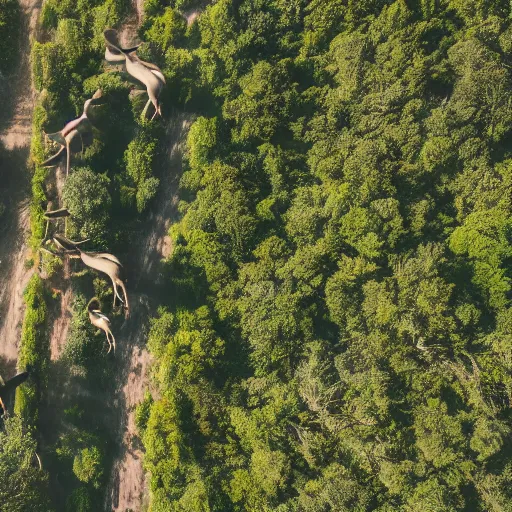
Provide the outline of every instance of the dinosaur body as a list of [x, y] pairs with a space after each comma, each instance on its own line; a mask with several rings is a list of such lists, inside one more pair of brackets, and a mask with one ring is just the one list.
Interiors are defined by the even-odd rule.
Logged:
[[88, 312], [90, 321], [92, 325], [104, 331], [109, 345], [109, 349], [107, 353], [110, 353], [113, 347], [115, 353], [115, 338], [112, 333], [110, 329], [110, 320], [106, 316], [102, 314], [100, 308], [101, 306], [99, 300], [96, 298], [92, 298], [87, 307]]
[[[120, 302], [125, 305], [126, 309], [129, 310], [128, 298], [125, 286], [123, 282], [119, 277], [122, 267], [118, 259], [111, 255], [103, 253], [99, 254], [93, 254], [85, 252], [79, 250], [81, 258], [85, 265], [108, 275], [112, 281], [114, 292], [114, 307], [116, 303], [116, 297], [119, 298]], [[118, 291], [118, 286], [120, 286], [123, 292], [125, 300], [122, 299]]]
[[158, 114], [161, 115], [161, 109], [158, 99], [161, 91], [165, 83], [165, 78], [161, 70], [155, 65], [142, 60], [133, 52], [138, 48], [122, 49], [119, 44], [116, 30], [110, 29], [103, 31], [106, 43], [105, 59], [109, 62], [116, 63], [125, 62], [127, 72], [138, 81], [145, 85], [149, 99], [143, 111], [144, 116], [150, 103], [154, 104], [155, 112], [152, 119]]
[[66, 172], [68, 176], [70, 165], [70, 154], [83, 150], [83, 134], [91, 132], [92, 125], [88, 117], [90, 112], [90, 108], [98, 99], [102, 97], [102, 92], [99, 88], [93, 96], [84, 103], [84, 109], [81, 116], [67, 123], [61, 131], [46, 135], [49, 139], [61, 145], [60, 150], [40, 165], [46, 166], [54, 166], [64, 151], [67, 155]]
[[[74, 242], [60, 235], [56, 234], [54, 237], [55, 244], [61, 249], [66, 252], [79, 257], [85, 265], [98, 271], [107, 274], [111, 279], [113, 285], [114, 297], [114, 308], [116, 304], [116, 297], [125, 307], [127, 317], [129, 314], [129, 305], [127, 292], [124, 283], [120, 277], [122, 270], [122, 266], [118, 258], [111, 254], [107, 253], [89, 253], [81, 250], [78, 246], [80, 242]], [[118, 290], [118, 286], [123, 290], [124, 300], [120, 295]]]

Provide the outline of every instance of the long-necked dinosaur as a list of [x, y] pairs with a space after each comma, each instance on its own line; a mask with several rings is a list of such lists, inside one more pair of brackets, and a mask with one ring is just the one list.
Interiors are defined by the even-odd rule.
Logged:
[[90, 300], [87, 306], [90, 321], [92, 325], [104, 331], [106, 335], [107, 341], [109, 345], [108, 354], [113, 348], [115, 353], [116, 346], [114, 336], [110, 328], [110, 320], [103, 314], [102, 314], [100, 309], [101, 305], [99, 300], [95, 297]]
[[158, 100], [161, 91], [166, 82], [163, 73], [156, 65], [143, 61], [134, 53], [138, 47], [127, 49], [121, 48], [118, 39], [117, 31], [113, 29], [106, 29], [104, 33], [106, 44], [105, 58], [108, 62], [117, 63], [125, 61], [126, 71], [134, 78], [145, 85], [149, 98], [142, 114], [144, 118], [150, 103], [154, 104], [155, 112], [151, 119], [152, 121], [157, 114], [161, 115], [161, 107]]
[[51, 210], [47, 210], [43, 215], [46, 220], [46, 225], [45, 234], [43, 240], [45, 240], [47, 236], [50, 221], [57, 220], [61, 218], [65, 218], [65, 236], [67, 231], [67, 219], [70, 215], [70, 212], [65, 208], [59, 208], [61, 209], [49, 211]]
[[6, 403], [9, 397], [20, 384], [27, 380], [29, 376], [29, 372], [22, 372], [13, 377], [5, 382], [0, 376], [0, 417], [7, 413], [7, 408]]
[[57, 153], [49, 158], [40, 165], [45, 166], [54, 166], [64, 152], [67, 154], [66, 171], [67, 176], [69, 173], [71, 152], [75, 153], [83, 149], [83, 134], [91, 131], [91, 123], [89, 117], [90, 109], [102, 96], [102, 90], [98, 89], [90, 99], [86, 100], [83, 111], [81, 116], [67, 123], [61, 131], [45, 135], [51, 140], [61, 145], [61, 147]]
[[[104, 273], [110, 277], [113, 285], [114, 296], [113, 303], [115, 308], [117, 297], [126, 309], [126, 318], [129, 314], [129, 303], [126, 288], [120, 277], [122, 266], [117, 257], [108, 253], [90, 253], [83, 251], [78, 247], [78, 243], [72, 241], [61, 235], [57, 234], [53, 237], [54, 242], [67, 253], [79, 256], [83, 263], [89, 267]], [[119, 294], [118, 285], [122, 289], [124, 297], [124, 301]]]

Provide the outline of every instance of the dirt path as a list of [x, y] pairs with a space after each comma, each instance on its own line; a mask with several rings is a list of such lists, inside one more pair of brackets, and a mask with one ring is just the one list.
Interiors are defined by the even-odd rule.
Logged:
[[132, 12], [126, 19], [119, 33], [119, 39], [123, 47], [129, 47], [138, 39], [137, 32], [143, 17], [143, 4], [144, 0], [132, 0]]
[[32, 87], [30, 64], [30, 44], [36, 33], [37, 21], [43, 0], [20, 0], [22, 15], [20, 34], [20, 62], [15, 72], [5, 83], [4, 95], [11, 100], [3, 112], [11, 112], [10, 119], [2, 119], [1, 142], [7, 150], [2, 166], [2, 184], [5, 188], [3, 195], [6, 199], [6, 211], [2, 217], [2, 231], [0, 231], [0, 359], [14, 370], [24, 310], [23, 299], [23, 290], [34, 270], [26, 268], [25, 263], [28, 256], [27, 241], [29, 222], [30, 178], [28, 172], [32, 114], [36, 95]]
[[186, 113], [175, 113], [169, 123], [167, 129], [167, 163], [160, 178], [161, 182], [160, 189], [152, 210], [148, 217], [137, 256], [131, 266], [139, 273], [138, 279], [131, 284], [130, 296], [132, 315], [119, 336], [116, 357], [120, 359], [120, 364], [115, 403], [119, 408], [117, 429], [120, 448], [120, 455], [114, 464], [106, 509], [124, 512], [127, 508], [136, 511], [142, 510], [143, 502], [147, 497], [142, 448], [135, 424], [135, 407], [141, 402], [148, 387], [148, 373], [151, 363], [150, 355], [145, 347], [148, 327], [148, 319], [155, 314], [156, 306], [144, 292], [150, 290], [158, 280], [159, 270], [159, 261], [170, 254], [171, 246], [168, 230], [172, 221], [177, 216], [177, 189], [182, 170], [182, 159], [187, 133], [193, 119], [193, 115]]

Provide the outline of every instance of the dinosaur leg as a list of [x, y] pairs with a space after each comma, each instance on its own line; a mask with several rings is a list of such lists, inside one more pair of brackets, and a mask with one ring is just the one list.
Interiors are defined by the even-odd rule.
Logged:
[[148, 100], [143, 110], [141, 115], [142, 119], [145, 119], [146, 117], [147, 111], [151, 103], [151, 99], [148, 99]]
[[114, 278], [112, 280], [114, 292], [114, 301], [113, 305], [115, 308], [116, 301], [116, 297], [120, 300], [121, 304], [124, 304], [124, 302], [120, 295], [119, 294], [117, 287], [117, 281], [119, 281], [118, 279]]
[[1, 415], [1, 416], [5, 416], [3, 415], [7, 414], [7, 409], [3, 402], [1, 398], [0, 399], [0, 406], [2, 411], [3, 411]]
[[117, 286], [114, 280], [112, 280], [113, 284], [114, 297], [113, 298], [113, 306], [115, 309], [117, 294]]
[[108, 329], [107, 334], [107, 339], [110, 334], [111, 340], [112, 338], [111, 344], [114, 350], [114, 354], [116, 349], [115, 336], [114, 338], [113, 334], [110, 329]]
[[127, 293], [126, 288], [123, 281], [118, 278], [117, 279], [117, 283], [121, 288], [122, 289], [125, 301], [124, 302], [122, 301], [126, 309], [128, 313], [129, 311], [129, 304], [128, 297]]
[[112, 349], [112, 345], [109, 337], [108, 332], [109, 331], [105, 330], [107, 341], [109, 345], [109, 350], [108, 348], [107, 354], [109, 354]]
[[158, 108], [155, 104], [154, 107], [155, 105], [155, 111], [151, 119], [152, 122], [153, 120], [157, 115], [159, 113]]
[[66, 175], [67, 177], [69, 173], [70, 163], [70, 146], [68, 142], [67, 145], [67, 156], [66, 171]]

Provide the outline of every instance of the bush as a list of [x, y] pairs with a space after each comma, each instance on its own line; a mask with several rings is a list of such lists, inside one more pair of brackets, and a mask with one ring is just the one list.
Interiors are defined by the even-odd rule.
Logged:
[[86, 487], [80, 487], [74, 490], [69, 496], [66, 502], [66, 512], [93, 512], [93, 507], [91, 498], [88, 491]]
[[46, 295], [43, 280], [35, 273], [31, 278], [24, 292], [24, 300], [26, 308], [19, 349], [18, 368], [29, 369], [31, 374], [30, 378], [24, 385], [17, 388], [15, 410], [16, 414], [23, 418], [25, 424], [33, 426], [37, 425], [39, 414], [39, 405], [47, 386], [47, 375], [50, 356], [46, 325], [47, 317]]
[[111, 181], [104, 175], [96, 174], [89, 167], [74, 169], [66, 181], [63, 193], [63, 201], [72, 216], [72, 221], [79, 237], [84, 239], [89, 238], [94, 243], [98, 245], [104, 244], [106, 240], [106, 232], [110, 214], [111, 198], [108, 189]]
[[83, 482], [92, 484], [93, 487], [98, 488], [100, 487], [103, 474], [103, 456], [99, 448], [95, 446], [91, 448], [84, 448], [75, 456], [73, 464], [73, 472], [78, 479]]
[[139, 130], [136, 137], [130, 142], [124, 156], [127, 174], [131, 180], [131, 184], [125, 184], [125, 202], [129, 203], [134, 201], [138, 212], [141, 213], [146, 209], [150, 201], [156, 194], [159, 183], [159, 179], [153, 176], [153, 171], [157, 146], [157, 140], [151, 127], [147, 125], [142, 125]]
[[61, 92], [66, 90], [69, 86], [69, 69], [66, 60], [65, 50], [62, 45], [53, 42], [41, 43], [36, 41], [32, 47], [31, 59], [32, 65], [32, 72], [34, 83], [36, 90], [40, 92], [45, 89], [51, 92]]

